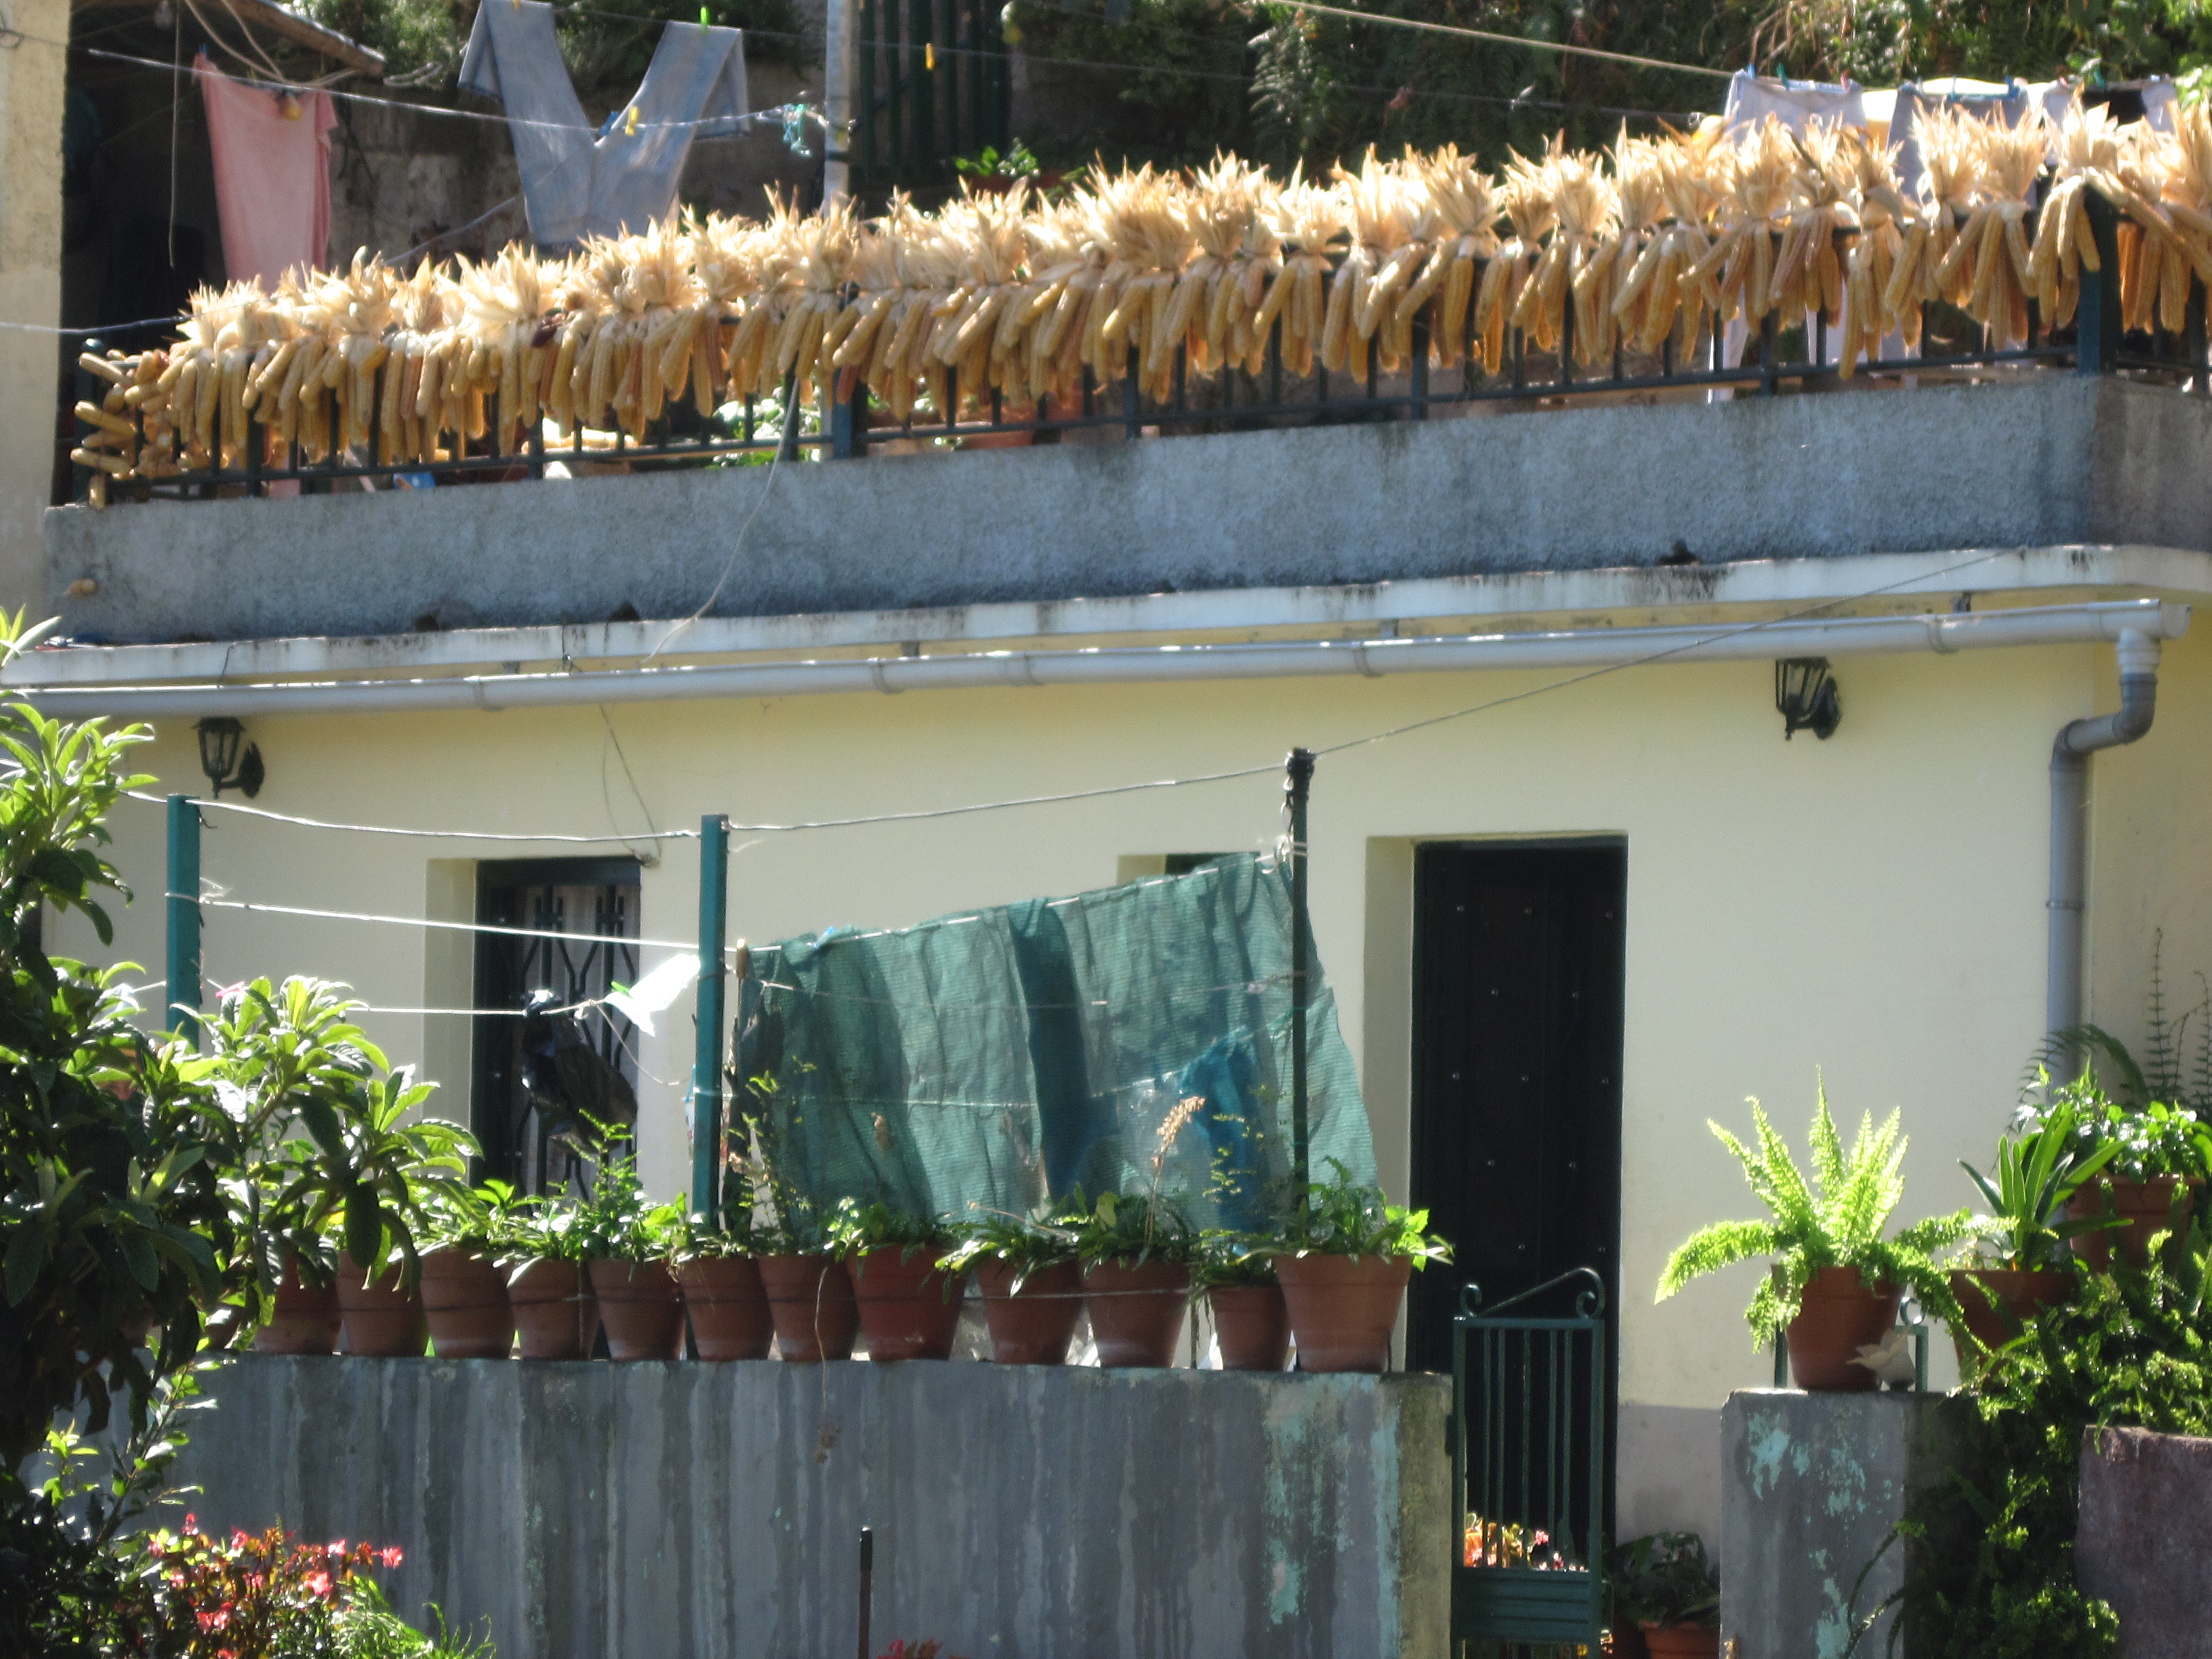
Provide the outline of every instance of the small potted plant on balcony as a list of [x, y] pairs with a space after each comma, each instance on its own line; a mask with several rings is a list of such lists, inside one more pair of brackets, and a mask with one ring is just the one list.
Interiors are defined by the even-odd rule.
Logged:
[[420, 1291], [434, 1353], [441, 1359], [505, 1359], [512, 1352], [516, 1326], [500, 1260], [508, 1251], [523, 1201], [511, 1185], [490, 1179], [475, 1188], [455, 1188], [439, 1192], [426, 1201], [422, 1234]]
[[2086, 1158], [2107, 1144], [2113, 1152], [2093, 1179], [2077, 1184], [2069, 1198], [2068, 1214], [2074, 1218], [2106, 1223], [2070, 1235], [2071, 1249], [2094, 1271], [2106, 1271], [2115, 1238], [2124, 1261], [2138, 1270], [2147, 1267], [2154, 1234], [2186, 1234], [2197, 1193], [2212, 1164], [2212, 1131], [2185, 1106], [2154, 1101], [2138, 1107], [2127, 1107], [2108, 1097], [2087, 1073], [2081, 1079], [2051, 1092], [2048, 1106], [2031, 1102], [2019, 1115], [2018, 1127], [2031, 1134], [2058, 1110], [2072, 1116], [2071, 1141], [2077, 1156]]
[[684, 1212], [678, 1203], [653, 1204], [638, 1176], [634, 1152], [625, 1149], [626, 1133], [601, 1130], [597, 1170], [588, 1195], [577, 1206], [575, 1224], [611, 1358], [619, 1361], [680, 1358], [684, 1329], [683, 1304], [672, 1263], [683, 1240]]
[[1223, 1370], [1281, 1371], [1287, 1359], [1290, 1339], [1287, 1304], [1272, 1258], [1278, 1242], [1239, 1231], [1211, 1229], [1202, 1233], [1197, 1276], [1205, 1291], [1214, 1328]]
[[1300, 1370], [1319, 1372], [1382, 1372], [1388, 1364], [1389, 1339], [1412, 1271], [1451, 1259], [1449, 1243], [1426, 1231], [1429, 1213], [1390, 1204], [1380, 1188], [1354, 1184], [1342, 1164], [1331, 1160], [1335, 1172], [1330, 1182], [1311, 1182], [1293, 1196], [1291, 1218], [1271, 1260], [1283, 1290]]
[[754, 1234], [750, 1189], [740, 1181], [725, 1180], [720, 1226], [710, 1226], [696, 1212], [684, 1224], [675, 1261], [675, 1270], [697, 1358], [720, 1362], [767, 1358], [775, 1338], [769, 1303], [755, 1254], [759, 1243]]
[[955, 1273], [973, 1272], [981, 1295], [995, 1364], [1062, 1365], [1082, 1310], [1082, 1279], [1072, 1224], [1081, 1218], [1060, 1218], [1060, 1224], [1007, 1214], [984, 1212], [958, 1228], [961, 1242], [942, 1259], [944, 1267]]
[[1895, 1111], [1878, 1131], [1869, 1112], [1847, 1152], [1836, 1129], [1821, 1090], [1810, 1134], [1814, 1177], [1809, 1184], [1756, 1101], [1752, 1101], [1755, 1146], [1747, 1147], [1716, 1122], [1708, 1126], [1741, 1164], [1753, 1193], [1770, 1209], [1771, 1219], [1718, 1223], [1699, 1231], [1674, 1251], [1663, 1268], [1656, 1296], [1663, 1302], [1696, 1278], [1742, 1261], [1773, 1259], [1745, 1314], [1757, 1346], [1786, 1339], [1792, 1373], [1799, 1388], [1819, 1391], [1863, 1391], [1876, 1387], [1877, 1373], [1861, 1361], [1861, 1350], [1881, 1344], [1895, 1321], [1901, 1293], [1909, 1288], [1929, 1315], [1955, 1322], [1963, 1318], [1933, 1252], [1961, 1243], [1973, 1229], [1968, 1211], [1928, 1218], [1886, 1239], [1881, 1233], [1902, 1198], [1905, 1141]]
[[826, 1242], [831, 1253], [844, 1261], [852, 1276], [860, 1333], [872, 1361], [949, 1358], [957, 1333], [965, 1274], [939, 1264], [959, 1240], [943, 1218], [904, 1212], [880, 1201], [862, 1205], [848, 1197], [837, 1204], [827, 1227]]
[[407, 1119], [434, 1091], [404, 1068], [397, 1073], [349, 1018], [356, 1005], [335, 984], [296, 976], [277, 986], [259, 979], [230, 992], [208, 1022], [211, 1067], [235, 1121], [258, 1282], [284, 1322], [256, 1346], [294, 1352], [329, 1352], [319, 1337], [328, 1315], [320, 1306], [304, 1306], [324, 1285], [334, 1289], [346, 1349], [356, 1354], [421, 1354], [426, 1333], [415, 1287], [416, 1228], [426, 1197], [457, 1186], [475, 1143], [464, 1129], [434, 1119]]
[[1654, 1659], [1717, 1659], [1719, 1648], [1720, 1580], [1698, 1534], [1686, 1532], [1656, 1534], [1632, 1540], [1613, 1551], [1607, 1563], [1607, 1586], [1611, 1608], [1615, 1659], [1628, 1659], [1638, 1650]]
[[507, 1294], [514, 1319], [519, 1356], [526, 1360], [573, 1360], [590, 1358], [599, 1328], [599, 1314], [586, 1262], [588, 1241], [579, 1227], [578, 1205], [571, 1194], [557, 1194], [522, 1200], [507, 1229], [502, 1264], [507, 1269]]
[[1133, 1195], [1101, 1194], [1073, 1230], [1082, 1270], [1084, 1300], [1100, 1366], [1109, 1368], [1171, 1366], [1192, 1289], [1193, 1265], [1200, 1253], [1200, 1238], [1178, 1206], [1153, 1191]]
[[2118, 1218], [2071, 1215], [2069, 1206], [2076, 1190], [2119, 1152], [2118, 1143], [2107, 1140], [2085, 1151], [2077, 1134], [2079, 1120], [2071, 1104], [2064, 1103], [2001, 1140], [1994, 1177], [1960, 1162], [1990, 1210], [1974, 1218], [1978, 1261], [1952, 1269], [1950, 1280], [1964, 1322], [1953, 1328], [1962, 1372], [1971, 1375], [1976, 1367], [1976, 1350], [1995, 1351], [2021, 1335], [2027, 1322], [2045, 1309], [2070, 1299], [2077, 1283], [2069, 1241], [2081, 1235], [2124, 1224]]

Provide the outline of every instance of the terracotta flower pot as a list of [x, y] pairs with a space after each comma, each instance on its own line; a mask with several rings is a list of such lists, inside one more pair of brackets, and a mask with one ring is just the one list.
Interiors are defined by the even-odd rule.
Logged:
[[561, 1259], [536, 1259], [526, 1263], [507, 1279], [507, 1294], [515, 1321], [520, 1358], [536, 1360], [573, 1360], [590, 1358], [600, 1319], [585, 1264]]
[[507, 1358], [513, 1349], [515, 1323], [502, 1271], [495, 1262], [467, 1250], [441, 1248], [421, 1257], [420, 1294], [434, 1352], [438, 1358]]
[[423, 1305], [416, 1291], [403, 1287], [401, 1268], [393, 1265], [370, 1283], [363, 1269], [348, 1255], [341, 1255], [336, 1285], [340, 1311], [343, 1352], [359, 1357], [420, 1357], [424, 1352], [428, 1333]]
[[853, 1280], [861, 1335], [872, 1362], [949, 1358], [957, 1334], [964, 1279], [937, 1269], [938, 1248], [922, 1245], [902, 1261], [901, 1246], [862, 1252], [854, 1264]]
[[[2140, 1270], [2148, 1265], [2150, 1237], [2172, 1225], [2172, 1206], [2179, 1179], [2165, 1176], [2142, 1182], [2100, 1176], [2076, 1190], [2068, 1205], [2068, 1214], [2076, 1218], [2102, 1218], [2111, 1212], [2124, 1218], [2124, 1226], [2077, 1234], [2069, 1241], [2073, 1251], [2097, 1272], [2108, 1271], [2112, 1240], [2117, 1237], [2122, 1255], [2130, 1266]], [[2180, 1226], [2186, 1227], [2195, 1203], [2193, 1188], [2182, 1207]]]
[[1411, 1261], [1375, 1255], [1357, 1257], [1313, 1254], [1272, 1258], [1287, 1307], [1290, 1329], [1297, 1342], [1298, 1370], [1310, 1372], [1382, 1372], [1387, 1368], [1389, 1340], [1413, 1268]]
[[254, 1334], [253, 1347], [257, 1352], [286, 1355], [328, 1355], [334, 1352], [339, 1334], [341, 1316], [336, 1285], [313, 1290], [301, 1280], [295, 1262], [289, 1261], [276, 1293], [274, 1314]]
[[1187, 1264], [1154, 1260], [1137, 1263], [1115, 1260], [1087, 1262], [1081, 1272], [1085, 1301], [1100, 1366], [1107, 1368], [1171, 1367], [1190, 1293], [1190, 1271]]
[[780, 1357], [786, 1361], [808, 1363], [850, 1358], [859, 1322], [852, 1283], [843, 1262], [833, 1257], [809, 1255], [776, 1255], [758, 1258], [758, 1266], [769, 1306]]
[[978, 1262], [975, 1272], [996, 1364], [1062, 1365], [1082, 1311], [1082, 1275], [1078, 1263], [1067, 1261], [1031, 1270], [1023, 1279], [1018, 1292], [1012, 1287], [1018, 1271], [1014, 1265], [996, 1258]]
[[1206, 1292], [1216, 1330], [1223, 1370], [1281, 1371], [1287, 1358], [1290, 1334], [1285, 1299], [1279, 1285], [1216, 1285]]
[[634, 1261], [624, 1259], [593, 1259], [589, 1262], [590, 1278], [611, 1359], [620, 1361], [681, 1358], [684, 1328], [683, 1304], [676, 1279], [665, 1261]]
[[[1988, 1349], [2001, 1348], [2018, 1334], [2018, 1328], [2043, 1310], [2070, 1301], [2075, 1288], [2075, 1274], [2065, 1270], [1957, 1269], [1949, 1273], [1949, 1283], [1963, 1313], [1966, 1332]], [[1971, 1344], [1954, 1330], [1962, 1373], [1971, 1373], [1978, 1361]]]
[[768, 1300], [757, 1263], [748, 1256], [695, 1258], [678, 1263], [676, 1272], [698, 1358], [708, 1361], [763, 1359], [769, 1356], [774, 1335]]
[[1645, 1623], [1639, 1627], [1644, 1648], [1650, 1659], [1717, 1659], [1720, 1650], [1720, 1632], [1718, 1626], [1688, 1623], [1665, 1625]]
[[1818, 1270], [1805, 1290], [1800, 1313], [1788, 1326], [1786, 1338], [1792, 1376], [1797, 1387], [1808, 1391], [1858, 1392], [1875, 1390], [1879, 1381], [1871, 1369], [1854, 1363], [1860, 1348], [1881, 1343], [1894, 1324], [1901, 1293], [1896, 1286], [1865, 1287], [1856, 1268], [1832, 1267]]

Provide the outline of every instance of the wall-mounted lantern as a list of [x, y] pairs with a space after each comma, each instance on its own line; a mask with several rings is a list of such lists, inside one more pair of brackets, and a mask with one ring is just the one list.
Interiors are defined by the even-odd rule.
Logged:
[[1823, 741], [1833, 734], [1840, 720], [1839, 698], [1828, 661], [1824, 658], [1803, 658], [1778, 660], [1775, 665], [1776, 708], [1784, 718], [1786, 740], [1801, 729], [1810, 730]]
[[240, 756], [244, 730], [240, 722], [231, 717], [210, 717], [196, 723], [202, 768], [216, 798], [227, 787], [237, 787], [249, 799], [256, 797], [265, 778], [264, 766], [258, 744], [246, 744]]

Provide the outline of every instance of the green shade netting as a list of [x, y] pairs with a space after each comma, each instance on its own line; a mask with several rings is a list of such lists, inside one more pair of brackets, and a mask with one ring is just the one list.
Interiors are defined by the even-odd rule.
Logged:
[[[1140, 1192], [1157, 1187], [1200, 1226], [1257, 1227], [1292, 1171], [1291, 898], [1287, 872], [1273, 856], [1226, 857], [1188, 874], [940, 918], [902, 931], [861, 933], [834, 929], [757, 950], [740, 994], [735, 1112], [750, 1115], [781, 1181], [821, 1211], [845, 1195], [919, 1214], [1032, 1213], [1074, 1193]], [[1340, 1163], [1355, 1182], [1376, 1180], [1369, 1122], [1334, 1000], [1309, 941], [1308, 1073], [1310, 1170], [1325, 1179]], [[1188, 1099], [1199, 1103], [1163, 1147], [1163, 1124]]]

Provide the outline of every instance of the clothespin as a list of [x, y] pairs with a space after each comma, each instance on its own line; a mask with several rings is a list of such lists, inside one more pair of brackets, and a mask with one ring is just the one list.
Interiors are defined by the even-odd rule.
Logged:
[[634, 103], [627, 109], [624, 125], [624, 137], [634, 137], [637, 131], [639, 121], [639, 111], [637, 104]]
[[925, 44], [925, 70], [933, 72], [935, 67], [933, 42]]
[[302, 110], [301, 100], [295, 94], [287, 92], [280, 97], [280, 109], [283, 118], [289, 122], [301, 118]]
[[699, 13], [699, 23], [702, 32], [706, 32], [710, 27], [708, 6], [702, 5]]

